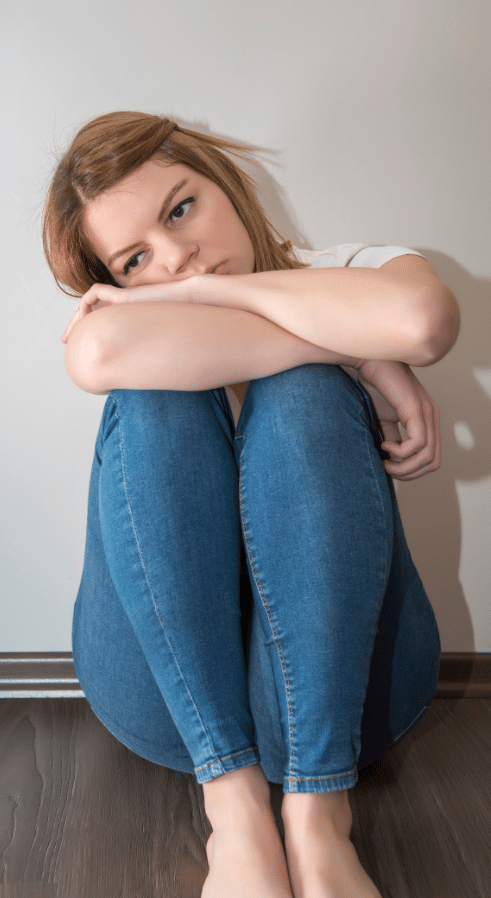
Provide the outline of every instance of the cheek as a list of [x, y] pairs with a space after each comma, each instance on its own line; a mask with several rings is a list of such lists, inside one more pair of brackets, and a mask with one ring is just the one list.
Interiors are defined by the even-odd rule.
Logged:
[[239, 254], [242, 258], [242, 264], [247, 268], [248, 272], [253, 272], [255, 265], [255, 259], [252, 244], [247, 230], [240, 217], [231, 203], [227, 201], [224, 203], [220, 203], [219, 207], [215, 210], [214, 223], [215, 224], [214, 233], [215, 238], [222, 249], [230, 248], [234, 255]]
[[240, 245], [242, 253], [253, 256], [254, 255], [251, 241], [248, 231], [240, 218], [236, 215], [234, 219], [234, 232], [238, 244]]
[[247, 263], [249, 271], [252, 272], [255, 270], [255, 255], [253, 245], [247, 230], [244, 225], [244, 251], [247, 258]]

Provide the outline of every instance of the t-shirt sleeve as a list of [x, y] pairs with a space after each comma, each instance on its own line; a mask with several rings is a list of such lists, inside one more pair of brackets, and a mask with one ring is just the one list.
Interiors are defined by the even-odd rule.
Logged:
[[301, 261], [313, 268], [346, 267], [364, 267], [377, 268], [396, 257], [409, 254], [417, 255], [422, 257], [422, 254], [412, 249], [397, 246], [354, 244], [343, 244], [320, 251], [308, 250], [294, 248], [295, 255]]
[[[294, 248], [294, 252], [298, 259], [313, 268], [348, 267], [355, 267], [378, 268], [396, 257], [410, 254], [425, 257], [420, 253], [412, 249], [396, 246], [353, 244], [342, 244], [323, 251], [306, 250]], [[358, 371], [345, 366], [341, 366], [352, 379], [358, 380]]]
[[396, 246], [365, 246], [353, 255], [347, 267], [358, 267], [377, 268], [397, 257], [410, 254], [419, 256], [424, 258], [422, 254], [412, 249]]

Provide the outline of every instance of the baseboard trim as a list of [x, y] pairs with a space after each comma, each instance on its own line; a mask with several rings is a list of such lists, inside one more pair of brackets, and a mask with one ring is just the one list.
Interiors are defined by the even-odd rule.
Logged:
[[[78, 681], [71, 652], [31, 652], [27, 653], [7, 652], [0, 654], [0, 698], [38, 698], [85, 697]], [[440, 660], [440, 675], [435, 697], [440, 698], [491, 697], [491, 653], [452, 653], [442, 652]]]
[[477, 698], [491, 698], [491, 653], [448, 653], [442, 652], [440, 659], [440, 668], [438, 685], [435, 697], [442, 698]]
[[79, 684], [71, 652], [30, 652], [26, 653], [12, 652], [0, 653], [0, 698], [38, 698], [85, 697]]

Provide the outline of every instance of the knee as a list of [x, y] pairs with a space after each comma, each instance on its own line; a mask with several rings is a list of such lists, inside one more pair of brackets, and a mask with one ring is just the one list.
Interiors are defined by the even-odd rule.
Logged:
[[317, 363], [300, 366], [250, 383], [248, 390], [252, 399], [256, 399], [256, 407], [260, 406], [261, 400], [266, 400], [268, 408], [278, 407], [282, 414], [293, 414], [296, 418], [303, 413], [307, 420], [325, 414], [328, 408], [330, 416], [336, 416], [336, 410], [360, 414], [365, 418], [369, 409], [368, 396], [357, 382], [339, 366]]
[[279, 391], [309, 390], [321, 384], [334, 391], [346, 389], [353, 380], [340, 366], [317, 363], [313, 363], [295, 367], [255, 381], [251, 381], [250, 388], [257, 390], [274, 392]]
[[117, 417], [122, 424], [141, 434], [142, 439], [148, 438], [150, 434], [166, 434], [168, 439], [174, 433], [173, 439], [183, 441], [204, 438], [215, 431], [220, 419], [216, 399], [212, 391], [131, 390], [115, 390], [110, 394]]
[[175, 391], [167, 390], [133, 390], [119, 389], [111, 392], [110, 396], [115, 404], [119, 415], [128, 415], [151, 418], [166, 416], [169, 420], [178, 419], [183, 415], [192, 416], [194, 411], [195, 415], [200, 409], [210, 404], [206, 392]]

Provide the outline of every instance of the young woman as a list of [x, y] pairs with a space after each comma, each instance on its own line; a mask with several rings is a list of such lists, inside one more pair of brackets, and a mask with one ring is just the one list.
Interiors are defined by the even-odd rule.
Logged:
[[[213, 831], [207, 847], [210, 869], [203, 898], [381, 898], [361, 865], [350, 839], [352, 820], [348, 792], [356, 783], [358, 770], [380, 757], [418, 721], [433, 697], [438, 675], [440, 645], [435, 618], [405, 542], [391, 479], [410, 480], [439, 468], [438, 409], [408, 367], [434, 364], [458, 338], [459, 316], [456, 298], [421, 254], [400, 247], [339, 246], [324, 252], [299, 251], [281, 240], [265, 218], [250, 180], [229, 156], [245, 154], [244, 148], [185, 129], [157, 115], [119, 112], [97, 118], [79, 132], [55, 172], [47, 200], [43, 233], [47, 258], [57, 282], [82, 297], [64, 336], [68, 373], [82, 390], [108, 395], [97, 440], [90, 485], [86, 554], [74, 615], [73, 652], [80, 683], [95, 713], [119, 740], [150, 761], [197, 775]], [[283, 784], [284, 850], [271, 811], [268, 781]], [[397, 422], [407, 431], [401, 442]]]

